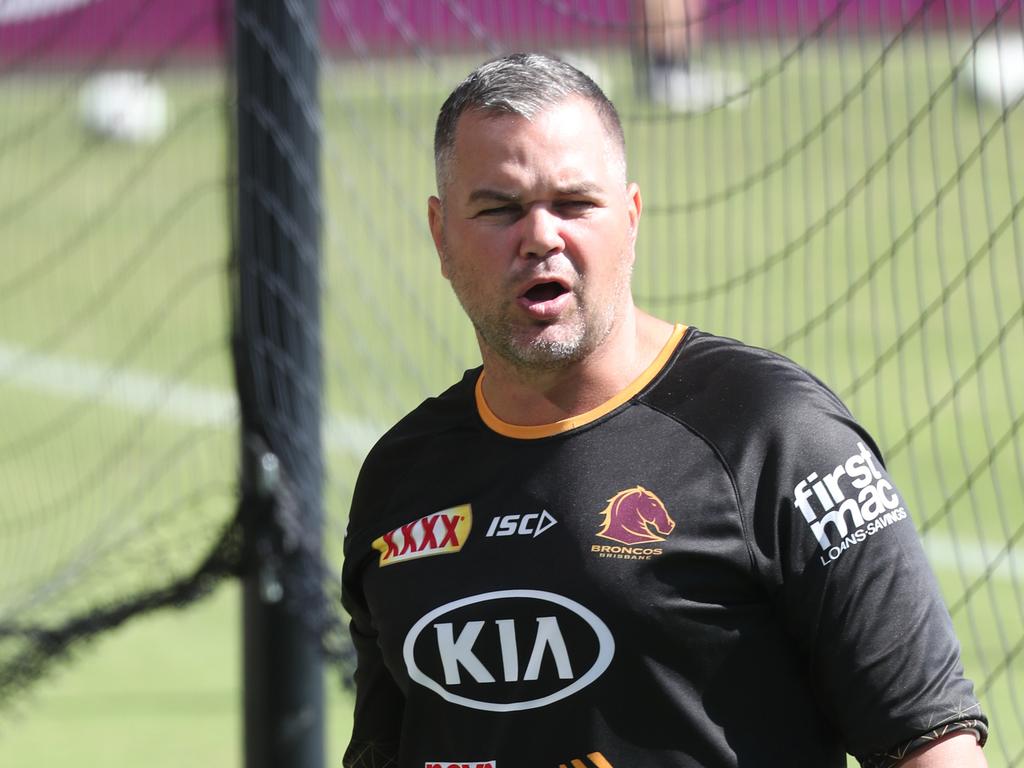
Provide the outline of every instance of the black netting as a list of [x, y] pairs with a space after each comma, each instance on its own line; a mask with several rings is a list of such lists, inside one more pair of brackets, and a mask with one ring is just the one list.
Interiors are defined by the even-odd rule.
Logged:
[[229, 83], [225, 42], [232, 15], [226, 2], [133, 2], [57, 3], [0, 2], [0, 238], [3, 266], [0, 284], [0, 480], [6, 500], [0, 507], [0, 701], [7, 702], [83, 641], [151, 609], [186, 605], [241, 568], [237, 525], [238, 407], [232, 384], [226, 280], [229, 248]]
[[[1024, 320], [1023, 152], [1024, 36], [1020, 0], [770, 0], [707, 0], [696, 16], [668, 18], [658, 34], [678, 40], [671, 55], [695, 77], [666, 77], [638, 0], [322, 0], [319, 31], [301, 24], [297, 34], [319, 47], [319, 87], [311, 88], [273, 33], [221, 3], [103, 0], [37, 19], [14, 19], [0, 4], [0, 370], [0, 595], [0, 699], [20, 690], [78, 640], [151, 608], [187, 602], [228, 574], [291, 572], [282, 599], [348, 674], [347, 642], [336, 593], [347, 507], [360, 462], [377, 435], [425, 396], [438, 392], [478, 359], [472, 333], [439, 273], [426, 225], [425, 200], [433, 191], [432, 130], [438, 107], [453, 85], [484, 57], [533, 48], [566, 57], [596, 78], [620, 108], [630, 148], [630, 170], [646, 199], [634, 283], [638, 304], [662, 316], [781, 350], [825, 378], [877, 438], [916, 516], [992, 724], [989, 765], [1024, 765], [1024, 482], [1022, 441]], [[79, 100], [96, 75], [114, 68], [142, 75], [108, 87], [138, 91], [158, 83], [173, 110], [156, 136], [109, 138], [117, 129], [83, 113]], [[243, 110], [261, 131], [247, 159], [281, 182], [236, 193], [238, 134], [231, 129], [235, 75], [294, 105], [294, 119], [319, 136], [319, 160], [311, 164], [271, 109]], [[236, 24], [264, 47], [260, 61], [225, 60]], [[260, 211], [250, 248], [234, 223], [246, 193]], [[308, 196], [321, 224], [296, 219], [290, 203]], [[239, 525], [255, 518], [265, 531], [243, 548]], [[279, 462], [272, 484], [254, 467], [270, 455]], [[134, 130], [145, 134], [154, 117], [143, 109]]]

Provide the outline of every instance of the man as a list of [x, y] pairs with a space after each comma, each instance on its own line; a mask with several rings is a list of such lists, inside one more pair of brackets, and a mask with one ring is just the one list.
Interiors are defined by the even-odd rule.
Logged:
[[847, 749], [868, 766], [982, 766], [987, 725], [961, 669], [956, 638], [904, 506], [871, 441], [829, 389], [785, 358], [652, 317], [633, 306], [629, 281], [642, 205], [637, 185], [627, 183], [623, 134], [614, 108], [585, 74], [544, 56], [519, 54], [485, 64], [459, 85], [441, 109], [435, 136], [438, 195], [429, 200], [429, 223], [442, 268], [476, 330], [484, 364], [438, 398], [426, 401], [383, 437], [367, 459], [357, 484], [346, 539], [343, 594], [358, 658], [354, 726], [345, 766], [499, 766], [506, 768], [648, 768], [654, 766], [844, 766]]

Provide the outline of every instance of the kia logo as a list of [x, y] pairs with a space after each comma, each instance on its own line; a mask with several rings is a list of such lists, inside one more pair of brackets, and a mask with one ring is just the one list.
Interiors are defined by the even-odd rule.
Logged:
[[609, 666], [614, 653], [614, 641], [609, 629], [597, 615], [574, 600], [551, 592], [532, 590], [502, 590], [471, 596], [442, 605], [423, 616], [410, 629], [403, 646], [403, 656], [411, 680], [431, 690], [450, 703], [484, 711], [507, 712], [543, 707], [575, 694], [599, 678]]

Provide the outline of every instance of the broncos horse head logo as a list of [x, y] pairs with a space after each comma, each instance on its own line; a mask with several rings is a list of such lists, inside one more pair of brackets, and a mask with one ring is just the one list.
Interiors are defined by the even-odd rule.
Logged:
[[675, 527], [662, 501], [652, 492], [640, 486], [636, 486], [618, 493], [610, 499], [607, 507], [603, 510], [604, 520], [602, 528], [597, 535], [627, 545], [649, 542], [662, 541]]

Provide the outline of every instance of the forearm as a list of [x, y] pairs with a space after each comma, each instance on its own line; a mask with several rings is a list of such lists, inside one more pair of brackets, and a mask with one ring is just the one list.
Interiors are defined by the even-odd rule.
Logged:
[[973, 732], [969, 731], [960, 731], [941, 738], [917, 750], [905, 760], [899, 763], [899, 768], [987, 768], [987, 762]]

